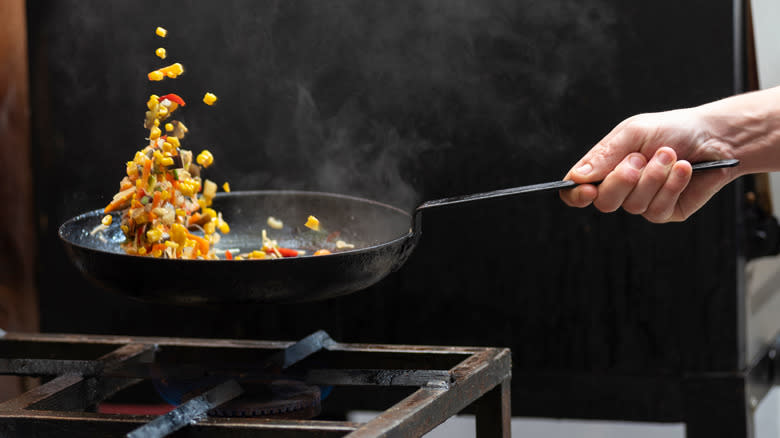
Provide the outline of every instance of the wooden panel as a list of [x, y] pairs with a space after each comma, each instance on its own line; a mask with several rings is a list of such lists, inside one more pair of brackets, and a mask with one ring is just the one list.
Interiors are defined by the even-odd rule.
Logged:
[[[0, 3], [0, 140], [0, 203], [3, 207], [0, 216], [0, 328], [21, 331], [33, 331], [38, 329], [38, 309], [34, 283], [35, 267], [36, 231], [33, 213], [31, 158], [29, 131], [29, 103], [25, 0], [5, 0]], [[0, 377], [0, 401], [15, 395], [22, 390], [23, 382], [17, 378]]]

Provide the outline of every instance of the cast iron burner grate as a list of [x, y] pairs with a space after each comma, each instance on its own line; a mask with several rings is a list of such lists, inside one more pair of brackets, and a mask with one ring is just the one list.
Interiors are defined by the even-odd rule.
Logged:
[[208, 415], [224, 417], [253, 417], [297, 419], [308, 419], [316, 417], [321, 412], [321, 389], [315, 385], [308, 385], [302, 382], [291, 380], [280, 380], [275, 382], [260, 384], [244, 384], [240, 385], [246, 390], [244, 394], [209, 411]]
[[[0, 404], [0, 436], [42, 437], [67, 435], [73, 437], [118, 436], [138, 437], [187, 436], [245, 436], [336, 437], [421, 436], [460, 411], [476, 413], [478, 437], [509, 437], [511, 356], [507, 348], [451, 347], [337, 343], [321, 330], [297, 342], [48, 334], [0, 333], [0, 374], [43, 377], [51, 380], [18, 397]], [[190, 388], [172, 411], [160, 416], [101, 413], [97, 407], [116, 394], [143, 382], [169, 382], [175, 380], [191, 380], [200, 382], [196, 389]], [[367, 424], [317, 418], [321, 409], [330, 411], [377, 410], [381, 413]], [[335, 388], [326, 403], [320, 403], [320, 391], [324, 387]], [[259, 414], [271, 416], [255, 418]]]

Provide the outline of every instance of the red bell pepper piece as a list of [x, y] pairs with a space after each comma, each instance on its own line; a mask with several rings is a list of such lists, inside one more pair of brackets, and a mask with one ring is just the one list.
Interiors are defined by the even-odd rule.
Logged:
[[166, 99], [170, 100], [169, 101], [177, 103], [180, 106], [186, 106], [185, 102], [181, 97], [176, 94], [171, 93], [160, 97], [159, 100], [161, 102]]
[[297, 250], [279, 247], [275, 249], [284, 257], [297, 257], [299, 254]]
[[225, 251], [225, 256], [226, 260], [233, 260], [233, 258], [232, 253], [228, 250]]

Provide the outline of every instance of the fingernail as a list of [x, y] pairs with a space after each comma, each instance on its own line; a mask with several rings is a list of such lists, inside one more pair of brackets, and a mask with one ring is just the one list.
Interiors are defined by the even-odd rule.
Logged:
[[632, 167], [638, 170], [642, 169], [644, 166], [644, 160], [638, 156], [633, 156], [628, 160], [631, 167]]
[[657, 158], [660, 163], [665, 166], [667, 166], [671, 164], [673, 160], [672, 154], [666, 151], [659, 151], [657, 154]]
[[587, 163], [576, 169], [576, 172], [581, 175], [585, 175], [589, 174], [592, 170], [592, 168], [591, 164]]

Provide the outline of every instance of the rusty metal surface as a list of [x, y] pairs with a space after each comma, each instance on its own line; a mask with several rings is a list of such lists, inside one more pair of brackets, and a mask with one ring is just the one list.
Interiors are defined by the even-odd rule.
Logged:
[[511, 377], [511, 356], [508, 349], [494, 349], [490, 348], [473, 355], [451, 370], [455, 380], [447, 387], [443, 388], [437, 385], [431, 385], [421, 388], [359, 429], [347, 436], [354, 438], [397, 436], [420, 436], [428, 432], [478, 399], [495, 387]]
[[204, 418], [208, 411], [241, 395], [244, 391], [239, 384], [233, 380], [229, 380], [184, 403], [173, 410], [152, 420], [128, 433], [126, 438], [161, 438], [198, 421]]
[[[60, 376], [17, 397], [0, 404], [0, 410], [8, 411], [30, 409], [76, 411], [85, 409], [125, 388], [139, 382], [134, 378], [116, 378], [112, 377], [104, 378], [90, 377], [86, 378], [80, 374], [70, 373], [67, 365]], [[96, 362], [101, 367], [105, 368], [135, 360], [148, 360], [155, 349], [154, 345], [138, 344], [126, 344], [99, 358]]]
[[369, 385], [392, 386], [425, 386], [432, 382], [438, 382], [444, 387], [451, 382], [451, 372], [444, 370], [425, 370], [351, 369], [332, 370], [322, 369], [315, 369], [308, 372], [306, 376], [306, 382], [311, 384], [328, 385], [355, 385], [362, 386]]
[[[0, 411], [0, 436], [5, 437], [44, 438], [55, 436], [66, 436], [70, 438], [90, 438], [123, 436], [135, 428], [151, 420], [153, 416], [138, 416], [76, 412], [71, 412], [66, 415], [60, 412], [44, 411], [29, 411], [23, 419], [16, 414]], [[221, 438], [250, 437], [254, 438], [275, 437], [341, 437], [361, 427], [360, 423], [341, 421], [294, 420], [268, 420], [262, 419], [209, 417], [174, 434], [177, 438], [191, 436]]]
[[[108, 415], [84, 411], [120, 390], [162, 371], [176, 371], [178, 355], [187, 360], [203, 355], [206, 360], [199, 370], [197, 363], [182, 363], [183, 367], [194, 367], [195, 372], [213, 371], [215, 366], [230, 364], [219, 360], [259, 357], [261, 361], [243, 372], [259, 376], [275, 369], [282, 376], [296, 375], [310, 384], [377, 388], [410, 387], [415, 392], [393, 405], [388, 404], [385, 411], [368, 423], [360, 424], [332, 421], [290, 420], [270, 420], [206, 417], [176, 432], [171, 436], [323, 436], [377, 437], [382, 436], [421, 436], [465, 408], [476, 407], [479, 437], [509, 437], [509, 383], [511, 375], [511, 356], [508, 349], [473, 347], [451, 347], [395, 345], [349, 344], [334, 342], [325, 332], [318, 332], [296, 343], [236, 340], [9, 333], [0, 340], [0, 372], [10, 372], [17, 368], [28, 375], [65, 373], [17, 398], [0, 405], [0, 436], [48, 436], [42, 432], [53, 433], [67, 432], [68, 436], [112, 436], [123, 435], [152, 420], [153, 416]], [[49, 357], [34, 359], [4, 355], [34, 350], [35, 343], [57, 347], [57, 351], [76, 351], [85, 346], [106, 345], [116, 349], [96, 360], [72, 354], [65, 360]], [[230, 351], [237, 352], [227, 357], [212, 357]], [[85, 348], [86, 353], [93, 354], [94, 348]], [[170, 362], [156, 363], [162, 358]]]
[[479, 438], [511, 438], [511, 411], [510, 380], [507, 379], [479, 399], [475, 404], [476, 412], [475, 414], [477, 434]]
[[286, 369], [309, 356], [324, 348], [328, 348], [336, 344], [325, 331], [320, 330], [285, 348], [281, 351], [273, 355], [265, 365], [267, 367], [274, 367], [282, 369]]

